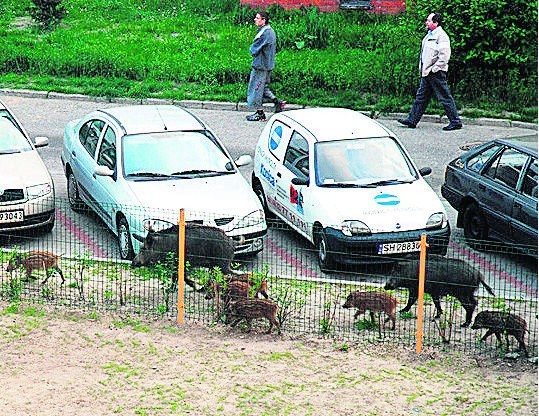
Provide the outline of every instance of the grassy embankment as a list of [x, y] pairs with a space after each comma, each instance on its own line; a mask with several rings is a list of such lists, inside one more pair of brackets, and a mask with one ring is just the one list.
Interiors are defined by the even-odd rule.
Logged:
[[[244, 102], [250, 66], [249, 46], [256, 30], [252, 23], [253, 11], [239, 7], [231, 0], [210, 4], [206, 1], [137, 0], [128, 2], [95, 0], [65, 0], [66, 16], [59, 25], [49, 31], [38, 30], [26, 11], [30, 0], [7, 0], [0, 8], [0, 87], [41, 90], [111, 97], [194, 99]], [[412, 12], [396, 16], [380, 16], [356, 12], [323, 14], [313, 10], [289, 12], [272, 9], [272, 24], [279, 36], [277, 66], [273, 74], [273, 90], [290, 102], [306, 105], [343, 106], [366, 111], [395, 112], [408, 111], [419, 81], [416, 63], [419, 44], [424, 32], [422, 19]], [[461, 114], [470, 117], [484, 116], [510, 118], [516, 120], [533, 121], [537, 119], [537, 105], [527, 97], [504, 99], [504, 95], [483, 94], [460, 86], [457, 61], [454, 71], [450, 71], [450, 83]], [[427, 112], [443, 114], [442, 107], [433, 101]]]

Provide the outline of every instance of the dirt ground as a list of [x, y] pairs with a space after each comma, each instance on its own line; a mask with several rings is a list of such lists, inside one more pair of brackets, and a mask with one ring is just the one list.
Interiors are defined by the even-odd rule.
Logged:
[[537, 415], [537, 364], [523, 358], [515, 360], [483, 358], [427, 350], [417, 355], [413, 347], [403, 346], [347, 343], [341, 340], [256, 333], [219, 325], [207, 327], [191, 322], [178, 326], [174, 321], [157, 321], [86, 311], [69, 311], [31, 306], [16, 306], [0, 301], [0, 392], [0, 415], [44, 415], [349, 415]]

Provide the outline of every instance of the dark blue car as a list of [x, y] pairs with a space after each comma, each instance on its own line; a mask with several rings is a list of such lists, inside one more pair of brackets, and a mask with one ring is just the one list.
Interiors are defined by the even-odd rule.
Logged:
[[507, 139], [498, 139], [488, 142], [465, 153], [448, 164], [445, 173], [445, 181], [441, 189], [442, 196], [458, 211], [457, 227], [463, 228], [465, 236], [471, 246], [478, 246], [478, 240], [494, 239], [512, 244], [530, 246], [533, 254], [537, 255], [538, 233], [538, 170], [537, 157], [538, 153], [537, 134], [536, 135]]

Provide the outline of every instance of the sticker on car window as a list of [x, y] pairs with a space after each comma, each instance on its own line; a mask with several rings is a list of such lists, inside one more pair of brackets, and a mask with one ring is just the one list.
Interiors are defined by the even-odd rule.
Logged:
[[278, 125], [271, 133], [269, 139], [270, 150], [276, 150], [278, 147], [281, 141], [283, 135], [283, 131], [282, 126]]

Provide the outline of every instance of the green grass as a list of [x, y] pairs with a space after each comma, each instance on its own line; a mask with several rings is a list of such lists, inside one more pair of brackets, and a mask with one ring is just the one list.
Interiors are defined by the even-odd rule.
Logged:
[[[239, 2], [230, 0], [210, 1], [135, 0], [130, 2], [117, 0], [65, 0], [66, 18], [52, 30], [41, 32], [26, 12], [31, 0], [6, 0], [0, 7], [0, 87], [61, 92], [103, 97], [158, 98], [244, 102], [251, 60], [248, 50], [256, 30], [252, 22], [253, 10], [239, 7]], [[416, 65], [419, 43], [423, 32], [414, 13], [392, 16], [345, 12], [324, 14], [310, 8], [304, 12], [287, 10], [271, 7], [272, 24], [278, 35], [277, 65], [272, 75], [272, 85], [275, 92], [289, 102], [302, 105], [341, 106], [367, 111], [392, 112], [408, 111], [419, 81]], [[478, 88], [469, 88], [470, 82], [459, 78], [459, 56], [456, 50], [450, 82], [457, 104], [465, 117], [499, 117], [528, 121], [537, 120], [537, 97], [536, 74], [530, 74], [529, 82], [510, 83], [504, 75], [494, 80], [486, 95]], [[434, 102], [427, 110], [431, 113], [444, 113], [439, 105]]]

